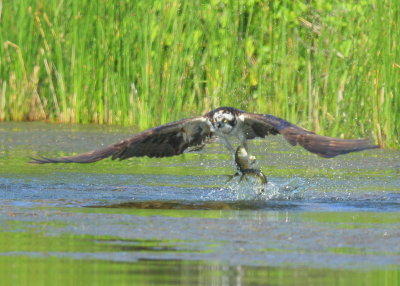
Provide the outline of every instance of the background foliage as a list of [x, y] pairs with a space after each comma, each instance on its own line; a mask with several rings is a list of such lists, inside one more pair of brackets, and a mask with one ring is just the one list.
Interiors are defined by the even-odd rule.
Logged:
[[59, 1], [35, 0], [0, 0], [0, 120], [43, 120], [66, 122], [135, 125], [144, 128], [204, 112], [222, 105], [227, 105], [261, 113], [270, 113], [284, 118], [325, 135], [348, 137], [371, 137], [388, 146], [397, 147], [399, 143], [400, 121], [399, 83], [400, 79], [399, 31], [400, 1], [394, 0], [325, 1], [195, 0], [112, 1], [68, 0]]

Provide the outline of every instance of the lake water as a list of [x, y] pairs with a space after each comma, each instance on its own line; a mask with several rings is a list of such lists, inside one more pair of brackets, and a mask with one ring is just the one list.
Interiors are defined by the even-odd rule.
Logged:
[[308, 153], [299, 147], [290, 147], [281, 137], [271, 137], [266, 140], [255, 141], [250, 145], [252, 154], [256, 155], [258, 166], [270, 180], [264, 194], [257, 197], [255, 182], [249, 181], [238, 182], [238, 178], [226, 183], [227, 177], [235, 172], [232, 158], [222, 146], [215, 144], [208, 146], [200, 153], [189, 153], [182, 156], [161, 159], [135, 158], [123, 161], [104, 160], [93, 164], [58, 164], [36, 165], [28, 164], [29, 158], [41, 155], [47, 157], [68, 155], [77, 152], [85, 152], [127, 137], [136, 132], [128, 128], [48, 124], [42, 123], [0, 123], [0, 276], [4, 285], [252, 285], [400, 285], [400, 152], [391, 150], [372, 150], [326, 159]]

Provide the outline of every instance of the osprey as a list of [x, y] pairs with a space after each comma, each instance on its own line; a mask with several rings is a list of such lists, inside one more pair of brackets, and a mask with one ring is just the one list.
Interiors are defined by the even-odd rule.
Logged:
[[89, 163], [98, 161], [109, 157], [122, 160], [132, 157], [167, 157], [181, 154], [190, 147], [200, 148], [218, 137], [234, 156], [235, 150], [229, 141], [230, 137], [236, 137], [247, 153], [248, 151], [247, 140], [257, 138], [265, 138], [265, 136], [281, 134], [293, 146], [298, 144], [310, 152], [326, 158], [330, 158], [342, 154], [380, 147], [367, 140], [350, 140], [334, 138], [319, 135], [295, 125], [283, 119], [271, 115], [250, 113], [231, 107], [220, 107], [201, 116], [179, 120], [149, 129], [116, 143], [103, 148], [72, 156], [56, 158], [48, 158], [32, 159], [31, 163], [43, 164], [48, 163]]

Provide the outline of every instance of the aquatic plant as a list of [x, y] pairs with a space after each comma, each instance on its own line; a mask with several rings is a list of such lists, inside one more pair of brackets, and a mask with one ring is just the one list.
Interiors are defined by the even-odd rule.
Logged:
[[144, 128], [207, 111], [222, 105], [229, 105], [252, 112], [269, 113], [282, 117], [325, 135], [345, 137], [372, 137], [381, 144], [392, 147], [398, 147], [400, 127], [400, 55], [398, 51], [400, 2], [395, 0], [327, 1], [251, 1], [207, 0], [183, 1], [179, 0], [129, 1], [62, 1], [27, 0], [0, 2], [0, 120], [42, 120], [65, 122], [135, 125]]

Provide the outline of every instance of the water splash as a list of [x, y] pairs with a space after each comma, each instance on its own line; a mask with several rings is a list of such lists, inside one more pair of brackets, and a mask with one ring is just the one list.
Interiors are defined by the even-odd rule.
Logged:
[[256, 178], [249, 177], [240, 182], [236, 179], [226, 183], [226, 185], [221, 188], [213, 190], [206, 195], [202, 197], [202, 199], [223, 200], [235, 200], [239, 201], [248, 200], [260, 201], [277, 200], [298, 200], [303, 199], [304, 190], [308, 188], [308, 184], [303, 178], [293, 178], [283, 182], [268, 182], [267, 184], [261, 185]]

